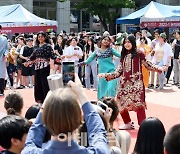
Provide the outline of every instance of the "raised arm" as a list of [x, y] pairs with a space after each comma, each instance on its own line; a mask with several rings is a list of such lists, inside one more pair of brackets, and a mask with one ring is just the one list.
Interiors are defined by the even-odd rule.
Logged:
[[149, 70], [159, 72], [161, 73], [162, 71], [162, 69], [156, 65], [151, 62], [147, 60], [146, 59], [144, 54], [142, 53], [140, 53], [140, 58], [142, 62], [143, 65]]
[[89, 147], [88, 148], [89, 153], [107, 154], [109, 153], [109, 150], [107, 141], [105, 128], [103, 123], [99, 115], [95, 110], [90, 102], [83, 104], [82, 108], [84, 115], [85, 121], [87, 126], [88, 136]]
[[112, 48], [112, 54], [115, 55], [115, 56], [120, 58], [121, 57], [121, 53], [116, 50], [117, 49]]
[[29, 154], [27, 153], [35, 154], [39, 153], [40, 154], [42, 153], [42, 148], [41, 150], [42, 146], [43, 140], [45, 133], [46, 129], [44, 125], [42, 124], [41, 117], [42, 114], [41, 111], [40, 111], [37, 116], [34, 125], [33, 123], [29, 131], [26, 139], [25, 146], [22, 152], [20, 153], [23, 154]]
[[85, 62], [87, 64], [88, 64], [96, 58], [96, 51], [94, 51], [88, 58]]

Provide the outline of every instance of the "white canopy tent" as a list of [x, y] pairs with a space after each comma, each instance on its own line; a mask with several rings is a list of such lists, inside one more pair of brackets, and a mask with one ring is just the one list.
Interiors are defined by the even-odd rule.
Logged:
[[30, 26], [30, 25], [34, 26], [43, 25], [41, 24], [48, 25], [58, 25], [57, 21], [49, 20], [41, 18], [33, 14], [26, 9], [20, 4], [14, 4], [16, 5], [0, 6], [0, 24], [3, 26]]
[[0, 25], [2, 25], [3, 29], [3, 33], [11, 33], [9, 34], [18, 33], [32, 32], [45, 31], [57, 31], [58, 22], [53, 20], [49, 20], [47, 19], [41, 18], [33, 14], [26, 9], [20, 4], [14, 4], [16, 5], [0, 6]]

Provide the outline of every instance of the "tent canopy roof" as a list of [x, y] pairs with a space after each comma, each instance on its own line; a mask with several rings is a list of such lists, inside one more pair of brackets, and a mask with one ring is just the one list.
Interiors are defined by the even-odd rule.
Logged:
[[116, 20], [116, 24], [140, 24], [140, 19], [141, 21], [158, 20], [162, 20], [160, 21], [167, 19], [171, 20], [172, 19], [176, 20], [180, 19], [180, 6], [175, 6], [165, 5], [155, 2], [151, 1], [148, 5], [141, 9], [128, 15], [124, 17], [118, 18]]
[[4, 25], [11, 24], [21, 24], [25, 25], [27, 24], [38, 25], [42, 24], [49, 25], [56, 25], [57, 27], [57, 21], [44, 19], [37, 16], [33, 14], [26, 9], [20, 4], [14, 4], [16, 5], [0, 6], [0, 24]]

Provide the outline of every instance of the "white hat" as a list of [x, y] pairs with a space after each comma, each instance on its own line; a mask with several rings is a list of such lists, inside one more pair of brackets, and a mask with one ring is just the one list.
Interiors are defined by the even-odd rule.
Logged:
[[110, 36], [110, 33], [107, 31], [106, 30], [103, 34], [103, 36]]

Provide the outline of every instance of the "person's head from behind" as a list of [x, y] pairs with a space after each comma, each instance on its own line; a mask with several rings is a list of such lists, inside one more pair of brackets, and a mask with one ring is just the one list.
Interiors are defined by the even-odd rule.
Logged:
[[141, 124], [139, 129], [135, 146], [134, 151], [137, 154], [142, 154], [140, 153], [147, 154], [163, 154], [163, 142], [165, 134], [166, 133], [165, 130], [164, 126], [161, 121], [157, 118], [153, 117], [148, 117], [150, 118], [145, 119]]
[[71, 90], [70, 88], [65, 88], [63, 89], [58, 89], [54, 91], [53, 92], [48, 98], [49, 99], [45, 100], [45, 105], [43, 110], [42, 119], [44, 123], [53, 136], [58, 136], [59, 134], [63, 134], [68, 135], [68, 133], [74, 133], [77, 128], [79, 128], [79, 127], [82, 122], [82, 114], [79, 103], [76, 96]]
[[[28, 109], [25, 114], [25, 118], [28, 119], [31, 124], [33, 124], [38, 113], [41, 108], [41, 104], [39, 103], [33, 105], [29, 108]], [[46, 132], [44, 138], [43, 143], [48, 141], [49, 139], [50, 141], [51, 135], [47, 129], [46, 128]]]
[[110, 121], [109, 122], [112, 127], [112, 125], [113, 123], [117, 117], [119, 113], [119, 109], [118, 108], [117, 103], [113, 97], [105, 97], [100, 100], [108, 106], [108, 107], [112, 109], [112, 114], [110, 118]]
[[19, 154], [24, 147], [24, 145], [28, 131], [30, 127], [28, 120], [20, 116], [14, 115], [9, 115], [5, 117], [3, 117], [0, 121], [0, 145], [5, 149], [14, 153], [15, 153]]
[[5, 97], [4, 103], [4, 107], [6, 110], [8, 115], [9, 114], [14, 114], [21, 115], [22, 110], [24, 103], [23, 99], [20, 93], [16, 91], [14, 91], [10, 93]]
[[173, 126], [167, 133], [164, 139], [164, 154], [180, 154], [180, 124], [177, 124]]
[[29, 120], [32, 119], [36, 118], [37, 115], [41, 107], [42, 106], [38, 103], [36, 104], [35, 104], [28, 108], [28, 109], [25, 114], [25, 118]]

